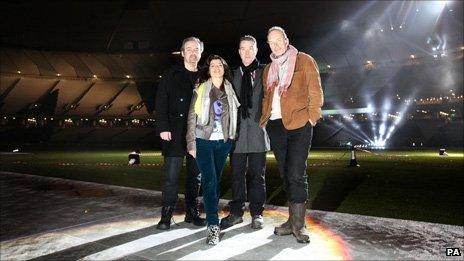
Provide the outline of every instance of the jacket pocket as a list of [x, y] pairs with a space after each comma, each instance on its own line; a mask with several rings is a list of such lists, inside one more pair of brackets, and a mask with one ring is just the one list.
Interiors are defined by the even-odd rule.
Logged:
[[309, 105], [307, 104], [302, 104], [298, 106], [296, 106], [294, 107], [291, 113], [291, 122], [299, 126], [300, 125], [306, 122], [308, 122], [309, 118]]
[[304, 80], [304, 74], [302, 73], [295, 72], [294, 78], [292, 79], [292, 83], [288, 89], [287, 92], [287, 97], [288, 101], [293, 108], [301, 108], [307, 105], [309, 105], [309, 89], [307, 85]]

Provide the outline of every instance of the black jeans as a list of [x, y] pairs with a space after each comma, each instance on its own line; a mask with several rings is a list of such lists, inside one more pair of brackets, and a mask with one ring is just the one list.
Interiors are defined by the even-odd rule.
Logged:
[[230, 210], [231, 214], [238, 216], [243, 216], [246, 198], [247, 196], [246, 178], [247, 166], [248, 164], [248, 175], [250, 175], [250, 181], [248, 191], [248, 195], [250, 212], [252, 216], [261, 215], [264, 209], [263, 205], [264, 205], [266, 198], [265, 171], [266, 159], [266, 152], [261, 152], [259, 153], [232, 153], [231, 161], [232, 173], [232, 188], [233, 200], [229, 202]]
[[305, 203], [308, 197], [308, 185], [306, 169], [307, 167], [307, 160], [311, 143], [313, 131], [313, 127], [309, 122], [303, 127], [293, 130], [288, 130], [284, 127], [281, 119], [276, 120], [269, 120], [266, 127], [270, 140], [271, 148], [273, 151], [279, 167], [279, 171], [284, 183], [284, 189], [286, 192], [288, 201], [292, 203]]
[[[175, 206], [178, 198], [178, 179], [180, 172], [182, 168], [184, 157], [164, 157], [165, 180], [164, 181], [162, 195], [163, 206]], [[197, 199], [201, 182], [201, 175], [197, 166], [195, 159], [190, 155], [186, 155], [186, 165], [187, 171], [186, 175], [185, 192], [185, 203], [186, 209], [196, 207], [197, 203]]]

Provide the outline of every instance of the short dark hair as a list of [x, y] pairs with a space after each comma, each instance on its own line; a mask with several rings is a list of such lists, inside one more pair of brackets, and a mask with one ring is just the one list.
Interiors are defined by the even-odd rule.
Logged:
[[[230, 68], [225, 60], [220, 56], [215, 54], [212, 54], [208, 56], [208, 57], [205, 61], [204, 65], [200, 68], [199, 73], [199, 82], [200, 84], [205, 82], [211, 77], [209, 73], [209, 69], [211, 61], [214, 60], [220, 60], [224, 68], [224, 79], [227, 79], [231, 84], [232, 82], [232, 74]], [[221, 90], [222, 88], [224, 86], [221, 86]]]
[[181, 48], [181, 52], [183, 52], [185, 48], [185, 44], [190, 41], [194, 41], [198, 43], [199, 43], [200, 47], [200, 53], [202, 53], [204, 49], [204, 45], [202, 41], [199, 38], [191, 36], [192, 37], [185, 38], [182, 43]]
[[245, 35], [241, 37], [239, 41], [239, 46], [241, 42], [244, 41], [248, 41], [253, 42], [256, 47], [257, 47], [257, 40], [255, 39], [256, 38], [250, 35]]

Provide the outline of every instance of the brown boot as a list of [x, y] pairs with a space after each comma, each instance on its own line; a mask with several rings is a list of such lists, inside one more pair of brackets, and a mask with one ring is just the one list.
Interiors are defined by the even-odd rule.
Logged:
[[292, 228], [291, 221], [292, 211], [289, 205], [289, 216], [288, 220], [284, 223], [277, 227], [275, 227], [274, 234], [277, 235], [281, 236], [288, 235], [292, 234]]
[[310, 242], [309, 233], [305, 228], [306, 203], [290, 203], [290, 207], [292, 215], [291, 216], [292, 233], [296, 238], [298, 243], [308, 243]]

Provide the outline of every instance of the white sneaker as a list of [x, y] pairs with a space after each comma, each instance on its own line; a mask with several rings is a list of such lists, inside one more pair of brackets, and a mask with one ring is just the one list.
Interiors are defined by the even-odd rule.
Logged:
[[220, 229], [218, 225], [209, 225], [207, 229], [208, 234], [207, 237], [207, 244], [211, 245], [215, 245], [219, 243], [219, 239]]
[[262, 229], [264, 225], [264, 220], [262, 216], [263, 215], [256, 215], [252, 217], [252, 221], [251, 226], [253, 229]]

